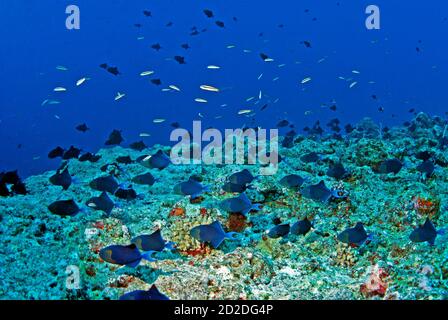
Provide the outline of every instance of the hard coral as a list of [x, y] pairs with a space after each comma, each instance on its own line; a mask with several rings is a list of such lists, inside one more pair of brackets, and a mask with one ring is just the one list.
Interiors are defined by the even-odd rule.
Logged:
[[427, 199], [420, 197], [414, 197], [413, 199], [414, 209], [421, 215], [426, 217], [433, 218], [439, 211], [440, 205], [440, 201], [438, 200], [434, 200]]
[[366, 297], [375, 297], [373, 296], [385, 297], [388, 286], [388, 282], [387, 284], [386, 280], [388, 277], [388, 273], [382, 268], [376, 265], [371, 268], [368, 277], [365, 283], [360, 286], [360, 292]]

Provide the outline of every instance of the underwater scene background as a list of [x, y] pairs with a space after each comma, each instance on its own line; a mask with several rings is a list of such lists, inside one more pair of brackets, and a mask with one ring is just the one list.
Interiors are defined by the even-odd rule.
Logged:
[[[448, 295], [447, 207], [448, 195], [448, 126], [446, 105], [448, 4], [442, 0], [424, 4], [412, 1], [285, 0], [275, 1], [121, 1], [16, 1], [0, 1], [0, 69], [3, 82], [0, 91], [0, 299], [314, 299], [446, 299]], [[190, 136], [200, 140], [188, 141], [188, 150], [208, 145], [200, 135], [209, 128], [223, 135], [226, 129], [252, 130], [242, 153], [247, 156], [256, 149], [279, 163], [231, 159], [224, 163], [175, 163], [172, 152], [178, 140]], [[259, 133], [265, 129], [278, 132], [278, 148], [273, 138], [261, 149]], [[199, 139], [193, 121], [201, 124]]]

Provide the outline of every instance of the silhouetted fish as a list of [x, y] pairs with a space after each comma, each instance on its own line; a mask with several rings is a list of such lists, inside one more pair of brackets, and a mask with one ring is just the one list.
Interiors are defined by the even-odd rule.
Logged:
[[135, 190], [131, 188], [126, 188], [120, 187], [115, 191], [114, 195], [118, 198], [129, 201], [137, 199], [138, 196]]
[[77, 130], [84, 133], [88, 131], [91, 128], [87, 128], [89, 127], [84, 123], [84, 124], [79, 125], [76, 127], [76, 131]]
[[289, 233], [290, 229], [290, 225], [288, 224], [279, 224], [270, 229], [267, 234], [269, 238], [277, 238], [286, 236]]
[[289, 126], [289, 124], [290, 124], [288, 120], [284, 119], [282, 120], [281, 120], [278, 122], [277, 122], [276, 126], [279, 128], [281, 128]]
[[203, 225], [197, 226], [191, 229], [190, 234], [193, 238], [203, 243], [210, 243], [214, 249], [219, 247], [223, 240], [227, 238], [230, 239], [234, 239], [235, 232], [226, 233], [223, 229], [221, 225], [218, 221], [216, 221], [208, 225]]
[[185, 43], [181, 45], [182, 48], [186, 50], [190, 49], [190, 47], [188, 43]]
[[68, 190], [68, 189], [72, 183], [72, 177], [69, 172], [67, 167], [61, 172], [58, 170], [54, 175], [49, 178], [49, 180], [53, 185], [57, 186], [61, 186], [64, 190]]
[[159, 79], [151, 79], [151, 83], [153, 83], [153, 84], [158, 86], [162, 84], [162, 81]]
[[64, 149], [58, 146], [59, 147], [57, 147], [49, 152], [48, 157], [50, 159], [54, 159], [60, 157], [62, 157], [65, 151], [64, 150]]
[[285, 186], [283, 187], [290, 188], [296, 190], [301, 187], [305, 180], [306, 179], [304, 179], [298, 175], [294, 174], [291, 174], [284, 177], [279, 181], [280, 185]]
[[309, 185], [302, 189], [301, 194], [305, 197], [313, 200], [318, 201], [325, 203], [329, 201], [332, 197], [337, 198], [343, 198], [347, 196], [346, 192], [342, 192], [342, 193], [338, 190], [331, 190], [327, 188], [323, 180], [321, 180], [318, 184], [314, 185]]
[[185, 58], [182, 56], [175, 56], [174, 59], [176, 61], [180, 64], [185, 64], [186, 62], [185, 63]]
[[132, 291], [125, 294], [120, 297], [119, 300], [136, 300], [134, 301], [143, 300], [169, 300], [169, 298], [158, 290], [155, 285], [152, 285], [149, 291], [138, 290]]
[[135, 150], [142, 152], [140, 151], [142, 151], [147, 148], [147, 146], [143, 141], [140, 141], [132, 143], [128, 146], [132, 149]]
[[444, 232], [442, 231], [437, 231], [432, 223], [429, 218], [427, 218], [424, 224], [420, 226], [413, 230], [409, 237], [412, 242], [427, 242], [432, 245], [434, 245], [435, 240], [438, 234], [442, 234]]
[[306, 163], [311, 163], [316, 162], [322, 159], [322, 155], [319, 153], [315, 152], [311, 152], [306, 154], [305, 154], [300, 157], [300, 160]]
[[90, 161], [88, 162], [94, 163], [98, 162], [101, 158], [101, 155], [95, 155], [89, 152], [87, 152], [79, 157], [78, 160], [81, 162]]
[[310, 48], [311, 48], [311, 42], [309, 41], [303, 41], [300, 43], [304, 44], [305, 47]]
[[121, 156], [116, 158], [116, 162], [120, 164], [130, 164], [134, 163], [134, 160], [129, 156]]
[[420, 151], [415, 155], [416, 159], [417, 159], [421, 160], [426, 161], [432, 158], [433, 157], [433, 153], [429, 151]]
[[434, 172], [435, 168], [434, 163], [431, 161], [427, 160], [421, 163], [417, 166], [417, 170], [422, 173], [425, 177], [427, 179], [431, 177]]
[[153, 175], [149, 172], [148, 173], [135, 176], [131, 181], [134, 183], [141, 185], [147, 185], [152, 186], [156, 181], [156, 180]]
[[78, 158], [81, 152], [81, 150], [73, 146], [72, 146], [66, 151], [65, 151], [62, 157], [63, 160], [75, 159], [79, 159]]
[[93, 181], [91, 181], [89, 185], [92, 189], [103, 192], [107, 192], [111, 194], [114, 194], [117, 190], [119, 188], [119, 184], [113, 176], [109, 175], [109, 176], [95, 178]]
[[110, 137], [106, 140], [105, 145], [110, 146], [117, 145], [121, 144], [124, 140], [121, 134], [121, 131], [117, 130], [113, 130], [109, 136]]
[[338, 180], [340, 180], [347, 176], [348, 172], [347, 171], [344, 167], [342, 163], [339, 162], [331, 165], [330, 166], [326, 173], [327, 176], [332, 177]]
[[217, 26], [221, 28], [225, 28], [225, 26], [224, 22], [220, 21], [215, 21], [215, 23]]
[[80, 209], [76, 203], [73, 199], [69, 199], [71, 200], [62, 200], [56, 201], [49, 205], [48, 207], [49, 211], [55, 214], [62, 216], [73, 216], [77, 214], [80, 210]]
[[158, 43], [151, 45], [151, 48], [157, 51], [158, 51], [162, 48], [160, 44]]
[[145, 10], [143, 12], [144, 16], [148, 17], [152, 17], [152, 15], [151, 11]]
[[214, 17], [214, 13], [210, 10], [208, 9], [204, 9], [203, 12], [208, 18], [210, 18]]
[[131, 240], [132, 243], [136, 245], [139, 250], [146, 252], [161, 252], [166, 248], [172, 251], [173, 247], [173, 243], [164, 240], [161, 234], [161, 230], [159, 229], [153, 233], [149, 235], [141, 235], [136, 237]]
[[298, 235], [305, 235], [311, 230], [312, 226], [311, 222], [306, 217], [302, 220], [298, 221], [291, 226], [291, 231], [290, 229], [291, 234]]
[[107, 215], [111, 215], [110, 214], [113, 209], [115, 205], [115, 204], [111, 198], [110, 198], [106, 192], [102, 192], [100, 196], [98, 197], [93, 197], [89, 199], [86, 203], [87, 206], [95, 210], [104, 211]]
[[227, 179], [230, 183], [237, 184], [241, 185], [250, 184], [255, 178], [248, 169], [243, 169], [243, 170], [232, 174]]
[[393, 159], [389, 159], [381, 162], [376, 170], [373, 170], [377, 173], [386, 174], [392, 173], [396, 174], [400, 171], [403, 166], [402, 162], [395, 158]]
[[179, 195], [189, 196], [193, 199], [197, 198], [198, 197], [204, 192], [210, 192], [211, 190], [209, 186], [203, 186], [202, 184], [191, 178], [188, 181], [182, 182], [174, 186], [174, 192]]
[[261, 209], [259, 204], [252, 204], [250, 200], [249, 200], [244, 192], [240, 196], [223, 200], [220, 204], [220, 208], [225, 211], [231, 213], [240, 213], [244, 214], [244, 215], [253, 210], [257, 211]]
[[368, 238], [368, 236], [366, 232], [362, 223], [358, 222], [353, 228], [349, 228], [345, 230], [338, 234], [337, 238], [338, 240], [347, 244], [352, 245], [361, 246]]

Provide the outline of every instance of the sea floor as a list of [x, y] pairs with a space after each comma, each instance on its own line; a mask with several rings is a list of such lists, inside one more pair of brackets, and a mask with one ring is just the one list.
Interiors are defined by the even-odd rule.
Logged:
[[[341, 138], [331, 136], [313, 137], [298, 137], [291, 148], [280, 148], [282, 158], [277, 175], [258, 177], [246, 192], [251, 202], [262, 204], [262, 210], [244, 215], [226, 213], [216, 205], [221, 200], [235, 196], [220, 190], [229, 174], [247, 168], [256, 176], [259, 168], [255, 166], [228, 165], [224, 166], [189, 165], [172, 165], [162, 170], [149, 170], [159, 180], [152, 186], [132, 186], [143, 198], [127, 201], [113, 198], [118, 204], [109, 216], [86, 206], [86, 200], [101, 193], [89, 188], [89, 181], [106, 174], [99, 169], [120, 156], [129, 156], [133, 159], [168, 147], [155, 146], [141, 152], [121, 147], [102, 149], [97, 153], [103, 157], [96, 163], [69, 160], [69, 172], [79, 180], [66, 191], [48, 182], [54, 171], [26, 178], [25, 183], [29, 193], [23, 196], [0, 197], [0, 299], [117, 299], [125, 293], [138, 289], [147, 290], [153, 284], [171, 299], [448, 299], [448, 263], [447, 234], [438, 235], [434, 244], [412, 242], [408, 235], [429, 217], [438, 230], [448, 227], [448, 151], [444, 135], [445, 121], [420, 114], [407, 125], [384, 130], [367, 119], [360, 122], [350, 134]], [[137, 235], [150, 233], [160, 228], [164, 238], [176, 244], [176, 250], [159, 253], [155, 262], [142, 261], [137, 268], [122, 267], [103, 261], [98, 254], [101, 249], [111, 244], [127, 244]], [[299, 191], [290, 190], [278, 184], [281, 177], [294, 172], [314, 184], [323, 179], [327, 186], [348, 191], [348, 198], [322, 203], [303, 197]], [[191, 227], [219, 220], [226, 230], [240, 232], [236, 240], [225, 240], [217, 250], [200, 243], [190, 236]], [[277, 219], [283, 223], [293, 223], [305, 217], [312, 219], [313, 229], [304, 236], [291, 235], [277, 239], [269, 238], [266, 233]], [[173, 193], [173, 186], [194, 174], [201, 178], [204, 185], [211, 185], [212, 190], [196, 202]], [[359, 246], [351, 246], [337, 240], [337, 234], [361, 221], [370, 236], [369, 241]], [[61, 217], [50, 212], [47, 207], [56, 200], [73, 198], [84, 210], [73, 217]], [[434, 173], [426, 179], [416, 168], [422, 161], [415, 158], [419, 151], [429, 151], [436, 166]], [[383, 160], [399, 158], [405, 164], [398, 173], [380, 174], [372, 170]], [[117, 178], [121, 183], [129, 182], [129, 178], [149, 171], [140, 164], [121, 165]], [[340, 181], [326, 175], [329, 165], [341, 161], [350, 174]], [[316, 162], [307, 163], [300, 160], [301, 156], [312, 151], [319, 152], [324, 156]], [[79, 271], [79, 286], [76, 278]]]

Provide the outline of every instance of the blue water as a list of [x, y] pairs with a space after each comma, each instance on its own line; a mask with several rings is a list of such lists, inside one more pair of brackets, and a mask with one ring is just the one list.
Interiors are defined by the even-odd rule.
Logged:
[[[47, 159], [47, 153], [58, 144], [66, 148], [73, 144], [93, 153], [103, 146], [108, 134], [114, 129], [122, 130], [126, 144], [139, 140], [139, 133], [148, 132], [152, 136], [143, 140], [149, 145], [154, 143], [169, 144], [170, 123], [177, 121], [188, 129], [201, 111], [203, 127], [234, 128], [252, 124], [272, 128], [278, 120], [287, 118], [300, 130], [320, 119], [323, 128], [328, 120], [337, 117], [344, 123], [353, 123], [367, 116], [388, 126], [411, 119], [410, 108], [445, 117], [446, 105], [448, 2], [434, 0], [431, 4], [414, 1], [375, 0], [381, 11], [381, 30], [367, 30], [364, 25], [366, 8], [372, 1], [335, 0], [313, 1], [145, 1], [141, 0], [93, 1], [84, 0], [70, 1], [53, 0], [39, 1], [15, 0], [0, 2], [0, 75], [0, 129], [1, 145], [0, 170], [18, 169], [22, 177], [56, 167], [57, 163]], [[81, 30], [65, 29], [65, 7], [70, 4], [77, 4], [81, 11]], [[153, 70], [163, 85], [158, 87], [138, 75], [144, 70]], [[117, 66], [123, 75], [115, 77], [98, 67], [103, 63]], [[209, 84], [223, 89], [219, 94], [203, 92], [199, 88], [200, 84]], [[255, 121], [236, 114], [241, 109], [255, 109]], [[352, 89], [337, 76], [351, 77], [359, 83]], [[92, 129], [85, 134], [75, 131], [75, 126], [85, 122]], [[263, 98], [258, 105], [246, 101], [247, 97], [257, 96], [261, 89]], [[320, 106], [325, 103], [329, 104], [334, 98], [337, 103], [336, 113]], [[160, 92], [170, 84], [180, 87], [182, 92]], [[192, 26], [208, 31], [196, 36], [189, 36]], [[185, 56], [187, 64], [180, 65], [171, 59], [176, 55]], [[45, 99], [58, 99], [62, 104], [41, 106]], [[270, 63], [263, 62], [258, 55], [262, 52], [276, 60]], [[201, 11], [206, 8], [214, 11], [216, 18], [208, 19]], [[92, 78], [81, 87], [75, 87], [75, 82], [82, 77]], [[54, 93], [52, 89], [58, 86], [69, 88], [67, 93]], [[222, 69], [213, 71], [205, 69], [208, 64], [220, 65]], [[194, 102], [196, 96], [208, 99], [208, 105]], [[117, 91], [127, 94], [124, 99], [114, 102]], [[154, 118], [167, 118], [165, 124], [152, 124]], [[163, 47], [158, 53], [149, 47], [158, 42]], [[227, 27], [221, 29], [214, 24], [215, 19], [223, 21]], [[312, 82], [300, 86], [300, 81], [310, 75]], [[258, 109], [270, 100], [269, 107], [262, 113]], [[152, 12], [153, 17], [145, 17], [142, 12], [146, 9]], [[306, 48], [300, 41], [310, 41], [313, 48]], [[179, 46], [187, 42], [192, 48], [186, 51]], [[56, 70], [59, 64], [70, 69], [64, 72]], [[360, 75], [352, 74], [351, 70], [360, 70]], [[227, 45], [235, 45], [235, 49], [227, 49]], [[326, 56], [324, 63], [316, 62]], [[172, 20], [173, 27], [165, 27]], [[385, 112], [377, 112], [382, 106]], [[141, 22], [142, 28], [134, 27]]]

